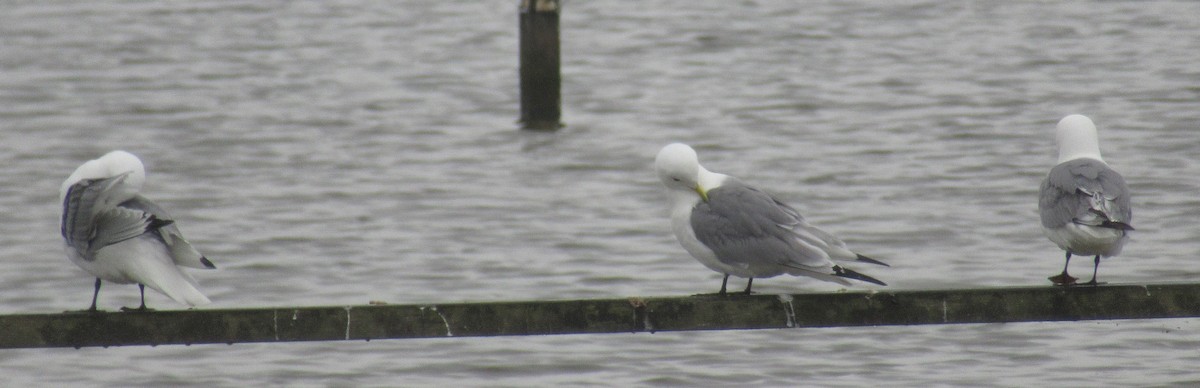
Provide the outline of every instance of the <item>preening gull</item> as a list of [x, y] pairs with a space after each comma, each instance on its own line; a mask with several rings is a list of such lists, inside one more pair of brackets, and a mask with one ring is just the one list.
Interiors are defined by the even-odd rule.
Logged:
[[89, 161], [77, 168], [63, 183], [60, 189], [60, 202], [63, 207], [61, 230], [68, 258], [96, 278], [94, 295], [89, 311], [95, 311], [101, 280], [124, 284], [137, 283], [141, 292], [141, 304], [138, 310], [145, 310], [144, 287], [148, 286], [166, 295], [178, 303], [193, 306], [211, 303], [198, 289], [193, 278], [181, 270], [179, 266], [207, 269], [214, 269], [215, 265], [195, 249], [185, 240], [174, 221], [166, 211], [139, 193], [145, 181], [145, 169], [139, 158], [125, 151], [113, 151], [98, 159]]
[[1059, 149], [1058, 164], [1052, 168], [1040, 187], [1039, 210], [1043, 230], [1046, 236], [1067, 253], [1063, 273], [1048, 278], [1057, 285], [1073, 285], [1077, 279], [1068, 275], [1068, 265], [1072, 255], [1094, 256], [1094, 271], [1092, 280], [1084, 284], [1097, 285], [1096, 274], [1102, 256], [1109, 257], [1120, 253], [1133, 228], [1130, 195], [1123, 177], [1107, 165], [1100, 155], [1097, 130], [1092, 121], [1086, 116], [1076, 114], [1060, 119], [1056, 129], [1056, 138]]
[[855, 261], [887, 266], [881, 262], [850, 251], [840, 239], [807, 223], [799, 212], [770, 195], [733, 177], [708, 171], [699, 164], [696, 152], [689, 145], [674, 143], [664, 147], [656, 156], [655, 167], [661, 181], [668, 189], [672, 202], [671, 218], [674, 234], [686, 251], [711, 270], [725, 274], [719, 294], [725, 294], [729, 275], [749, 278], [744, 293], [750, 294], [753, 278], [770, 278], [781, 274], [800, 275], [846, 285], [851, 284], [846, 278], [882, 285], [887, 284], [874, 278], [835, 264], [831, 260]]

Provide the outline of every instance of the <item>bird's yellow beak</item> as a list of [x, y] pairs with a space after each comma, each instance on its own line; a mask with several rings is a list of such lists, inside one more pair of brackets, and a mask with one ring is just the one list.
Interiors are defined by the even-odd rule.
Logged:
[[698, 183], [694, 189], [701, 197], [703, 201], [707, 202], [708, 201], [707, 190], [706, 190], [700, 185]]

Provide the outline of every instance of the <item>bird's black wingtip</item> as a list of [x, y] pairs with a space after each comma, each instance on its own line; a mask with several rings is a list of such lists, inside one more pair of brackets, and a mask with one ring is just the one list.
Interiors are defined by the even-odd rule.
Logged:
[[157, 218], [159, 217], [150, 214], [149, 223], [146, 230], [157, 230], [163, 227], [171, 225], [174, 223], [174, 220]]
[[884, 262], [870, 258], [860, 254], [856, 253], [857, 257], [857, 261], [865, 262], [867, 263], [884, 266], [886, 267], [890, 267], [890, 265]]
[[205, 257], [201, 256], [200, 261], [206, 268], [210, 269], [214, 269], [216, 268], [215, 264]]
[[839, 266], [834, 266], [833, 268], [835, 276], [850, 279], [858, 280], [884, 286], [888, 286], [884, 282], [867, 275]]
[[1124, 222], [1114, 221], [1109, 221], [1105, 220], [1100, 226], [1102, 227], [1121, 230], [1124, 231], [1134, 231], [1135, 229], [1129, 224]]

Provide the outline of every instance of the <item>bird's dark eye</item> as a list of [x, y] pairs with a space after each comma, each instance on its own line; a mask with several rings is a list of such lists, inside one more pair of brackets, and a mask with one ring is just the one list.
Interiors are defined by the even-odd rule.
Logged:
[[680, 182], [681, 180], [680, 178], [674, 177], [671, 179], [676, 182]]

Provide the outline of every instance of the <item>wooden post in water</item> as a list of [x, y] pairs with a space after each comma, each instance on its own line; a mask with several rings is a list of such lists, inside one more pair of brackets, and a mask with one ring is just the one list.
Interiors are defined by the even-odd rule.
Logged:
[[561, 127], [561, 102], [560, 91], [561, 77], [560, 73], [559, 8], [560, 4], [558, 0], [522, 0], [520, 5], [519, 26], [521, 121], [524, 129], [541, 130], [555, 130]]

